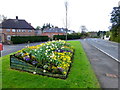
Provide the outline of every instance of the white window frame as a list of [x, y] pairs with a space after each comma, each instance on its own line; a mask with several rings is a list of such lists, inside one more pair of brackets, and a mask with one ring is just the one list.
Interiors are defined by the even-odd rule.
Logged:
[[12, 29], [12, 32], [16, 32], [16, 30], [14, 29]]
[[2, 32], [2, 28], [0, 28], [0, 32]]
[[28, 30], [28, 32], [32, 32], [32, 30]]
[[21, 32], [20, 28], [19, 30], [18, 28], [17, 32]]
[[10, 41], [11, 40], [11, 36], [9, 35], [7, 35], [7, 40]]
[[22, 32], [26, 32], [26, 30], [22, 30]]
[[10, 32], [10, 29], [6, 29], [6, 32]]

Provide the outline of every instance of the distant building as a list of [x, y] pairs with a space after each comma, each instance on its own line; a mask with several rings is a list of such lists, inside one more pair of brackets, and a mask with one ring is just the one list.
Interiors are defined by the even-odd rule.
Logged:
[[37, 36], [41, 36], [42, 34], [42, 30], [40, 29], [36, 29], [35, 32], [36, 37]]
[[68, 30], [67, 33], [71, 34], [76, 32], [72, 30]]
[[16, 19], [8, 19], [3, 21], [0, 25], [0, 41], [4, 43], [5, 42], [6, 42], [10, 41], [12, 35], [13, 36], [34, 36], [35, 35], [35, 31], [34, 27], [32, 27], [30, 23], [26, 22], [25, 20], [19, 19], [18, 20], [18, 16], [16, 16]]
[[97, 32], [89, 32], [89, 37], [93, 38], [91, 37], [97, 37]]
[[54, 35], [65, 35], [66, 32], [64, 28], [48, 28], [44, 29], [42, 34], [40, 35], [45, 36], [47, 36], [51, 38], [53, 38]]

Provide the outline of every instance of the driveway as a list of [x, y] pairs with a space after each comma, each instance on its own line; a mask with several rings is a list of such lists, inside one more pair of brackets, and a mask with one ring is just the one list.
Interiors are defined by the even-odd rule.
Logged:
[[[110, 51], [111, 50], [112, 50], [111, 52], [114, 52], [114, 54], [119, 54], [116, 51], [117, 48], [119, 48], [115, 45], [117, 45], [117, 43], [113, 43], [111, 42], [98, 39], [87, 39], [85, 40], [80, 40], [87, 55], [90, 61], [92, 68], [93, 68], [96, 75], [100, 83], [102, 88], [118, 88], [118, 66], [120, 63], [114, 59], [102, 52], [95, 47], [97, 47], [101, 48], [104, 52], [105, 49], [105, 52], [108, 52], [110, 55], [111, 53], [109, 53]], [[117, 58], [116, 56], [118, 55], [114, 55], [113, 57]]]

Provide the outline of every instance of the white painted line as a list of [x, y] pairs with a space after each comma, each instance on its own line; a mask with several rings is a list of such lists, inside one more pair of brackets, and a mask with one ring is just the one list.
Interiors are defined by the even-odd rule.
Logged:
[[109, 56], [115, 60], [120, 63], [120, 61], [106, 52], [99, 48], [91, 44], [93, 46], [102, 52]]

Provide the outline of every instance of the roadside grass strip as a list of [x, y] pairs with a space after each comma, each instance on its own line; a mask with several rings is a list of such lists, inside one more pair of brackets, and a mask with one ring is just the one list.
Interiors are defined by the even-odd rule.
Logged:
[[65, 79], [54, 78], [46, 76], [38, 75], [36, 73], [36, 75], [26, 72], [15, 70], [10, 68], [10, 55], [12, 55], [16, 53], [16, 52], [2, 57], [2, 88], [100, 88], [100, 86], [95, 74], [84, 51], [80, 42], [78, 41], [68, 41], [68, 43], [69, 43], [73, 46], [75, 50], [73, 58], [73, 63], [71, 64], [71, 68], [69, 72], [68, 77], [64, 80]]

